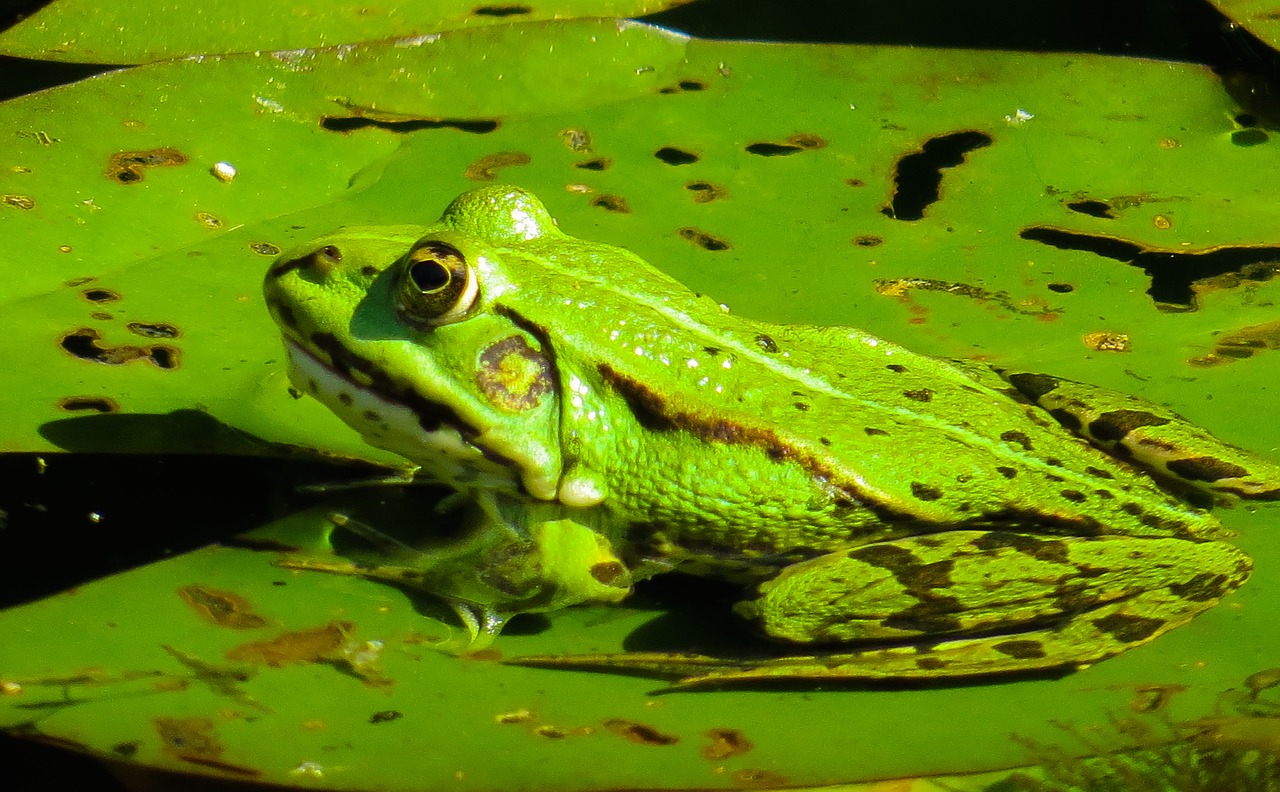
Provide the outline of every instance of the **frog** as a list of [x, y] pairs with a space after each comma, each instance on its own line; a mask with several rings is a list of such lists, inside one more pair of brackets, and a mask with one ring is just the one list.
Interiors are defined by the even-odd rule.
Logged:
[[1162, 406], [1087, 384], [918, 353], [853, 327], [769, 323], [737, 315], [623, 248], [566, 234], [533, 192], [510, 185], [485, 185], [456, 196], [434, 224], [342, 227], [279, 255], [265, 275], [264, 301], [283, 339], [291, 381], [299, 396], [317, 399], [372, 445], [403, 457], [419, 477], [451, 488], [449, 509], [423, 523], [447, 519], [467, 526], [453, 546], [424, 553], [402, 546], [378, 564], [292, 559], [285, 566], [356, 575], [417, 588], [450, 605], [469, 629], [471, 645], [487, 645], [514, 615], [625, 601], [638, 581], [672, 571], [724, 580], [742, 588], [732, 614], [760, 634], [767, 649], [740, 658], [674, 651], [523, 657], [514, 662], [562, 668], [611, 669], [667, 676], [680, 686], [723, 685], [773, 679], [932, 680], [1075, 671], [1151, 641], [1210, 609], [1245, 582], [1253, 564], [1214, 515], [1180, 494], [1203, 493], [1208, 500], [1280, 500], [1280, 465], [1218, 439]]

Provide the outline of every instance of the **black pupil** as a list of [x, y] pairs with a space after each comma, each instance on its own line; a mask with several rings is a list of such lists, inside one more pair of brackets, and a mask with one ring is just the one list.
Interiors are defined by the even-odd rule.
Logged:
[[428, 260], [414, 263], [409, 270], [409, 275], [416, 287], [424, 292], [432, 292], [440, 289], [449, 283], [450, 277], [448, 269], [437, 260]]

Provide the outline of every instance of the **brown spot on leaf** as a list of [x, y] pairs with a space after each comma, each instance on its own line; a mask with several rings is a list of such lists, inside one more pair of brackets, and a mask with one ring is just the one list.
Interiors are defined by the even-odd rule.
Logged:
[[172, 369], [178, 367], [180, 360], [180, 351], [175, 347], [164, 345], [138, 346], [132, 345], [122, 345], [111, 347], [103, 345], [101, 333], [91, 328], [80, 328], [69, 333], [61, 339], [60, 346], [67, 352], [77, 358], [91, 362], [108, 365], [122, 365], [135, 360], [144, 360], [162, 369]]
[[924, 403], [931, 402], [934, 394], [933, 390], [926, 388], [904, 391], [903, 396], [911, 400]]
[[145, 169], [159, 167], [181, 166], [188, 161], [187, 157], [178, 150], [170, 147], [163, 147], [144, 151], [125, 151], [112, 154], [109, 158], [105, 174], [110, 179], [124, 185], [137, 183], [145, 180]]
[[1080, 491], [1072, 489], [1064, 489], [1059, 492], [1060, 496], [1069, 501], [1076, 503], [1080, 503], [1087, 500], [1087, 495]]
[[997, 466], [995, 469], [998, 473], [1007, 479], [1014, 479], [1017, 475], [1017, 470], [1014, 468], [1006, 466]]
[[590, 134], [586, 129], [578, 128], [567, 128], [560, 131], [560, 136], [563, 143], [572, 151], [576, 153], [590, 153], [592, 150], [592, 143]]
[[711, 741], [702, 747], [701, 753], [704, 758], [716, 761], [744, 754], [752, 750], [754, 746], [739, 730], [728, 728], [713, 728], [703, 733]]
[[403, 718], [403, 713], [397, 710], [384, 710], [373, 713], [369, 719], [369, 724], [377, 724], [389, 722]]
[[345, 621], [334, 621], [320, 627], [297, 631], [284, 632], [274, 638], [240, 644], [226, 653], [226, 659], [248, 662], [276, 668], [292, 664], [311, 663], [332, 658], [344, 644], [354, 627], [353, 623]]
[[267, 620], [253, 611], [253, 606], [248, 600], [234, 593], [220, 590], [192, 583], [177, 590], [178, 596], [202, 618], [217, 626], [232, 629], [256, 629], [265, 626]]
[[2, 194], [0, 197], [0, 203], [22, 210], [32, 210], [35, 206], [35, 201], [28, 196], [17, 194]]
[[682, 227], [677, 230], [677, 234], [682, 238], [706, 250], [716, 252], [729, 249], [732, 245], [728, 241], [715, 237], [705, 231], [692, 227]]
[[148, 338], [163, 338], [170, 339], [180, 337], [182, 332], [175, 326], [165, 323], [128, 322], [125, 327], [133, 334]]
[[593, 197], [590, 201], [591, 206], [604, 209], [611, 212], [629, 214], [631, 210], [625, 198], [616, 195], [608, 194], [601, 194]]
[[1213, 351], [1203, 356], [1189, 359], [1188, 364], [1201, 367], [1213, 366], [1250, 358], [1261, 351], [1280, 349], [1280, 321], [1259, 325], [1249, 326], [1218, 337]]
[[748, 145], [744, 149], [749, 153], [763, 157], [786, 156], [809, 150], [822, 148], [826, 146], [826, 141], [818, 135], [810, 134], [795, 134], [781, 142], [762, 141]]
[[261, 770], [227, 762], [221, 758], [224, 748], [217, 738], [215, 726], [211, 719], [197, 717], [155, 717], [153, 723], [164, 751], [183, 761], [246, 777], [261, 776]]
[[686, 184], [685, 188], [693, 194], [693, 199], [695, 203], [707, 203], [727, 197], [727, 190], [721, 186], [705, 181], [693, 181]]
[[665, 86], [658, 89], [657, 93], [668, 95], [686, 92], [696, 92], [706, 90], [707, 84], [699, 80], [689, 79], [679, 81], [674, 85]]
[[497, 177], [499, 169], [530, 164], [532, 160], [529, 154], [522, 152], [499, 152], [480, 157], [466, 168], [463, 175], [467, 179], [471, 181], [494, 181]]
[[653, 746], [667, 746], [676, 744], [679, 740], [678, 736], [662, 733], [654, 727], [637, 722], [623, 719], [609, 719], [604, 722], [604, 726], [610, 731], [638, 744]]
[[611, 159], [603, 157], [596, 157], [590, 159], [575, 163], [574, 167], [585, 170], [600, 172], [608, 169], [612, 163]]

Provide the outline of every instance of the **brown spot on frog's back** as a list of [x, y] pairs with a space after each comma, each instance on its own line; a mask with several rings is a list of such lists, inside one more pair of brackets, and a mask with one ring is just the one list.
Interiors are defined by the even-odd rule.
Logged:
[[1170, 423], [1169, 419], [1163, 418], [1144, 411], [1130, 410], [1115, 410], [1104, 413], [1089, 423], [1088, 430], [1091, 436], [1101, 441], [1119, 441], [1136, 429], [1149, 426], [1162, 426]]
[[1021, 639], [1005, 641], [992, 645], [992, 649], [1015, 659], [1037, 659], [1046, 657], [1046, 651], [1041, 641]]
[[1163, 620], [1133, 615], [1117, 613], [1093, 620], [1093, 624], [1101, 631], [1110, 635], [1117, 640], [1126, 643], [1138, 643], [1148, 639], [1160, 631], [1167, 623]]
[[1228, 591], [1235, 586], [1225, 575], [1205, 572], [1197, 575], [1185, 583], [1177, 583], [1169, 585], [1169, 591], [1183, 599], [1195, 602], [1211, 602], [1221, 598]]
[[1030, 437], [1023, 432], [1015, 430], [1004, 431], [1000, 436], [1000, 439], [1008, 443], [1020, 446], [1027, 451], [1034, 450]]
[[923, 501], [936, 501], [943, 497], [943, 493], [939, 488], [919, 482], [912, 482], [910, 488], [912, 495], [916, 498]]
[[1192, 481], [1215, 482], [1223, 479], [1242, 478], [1250, 475], [1250, 471], [1236, 464], [1208, 456], [1202, 456], [1169, 461], [1166, 465], [1169, 471], [1181, 477]]

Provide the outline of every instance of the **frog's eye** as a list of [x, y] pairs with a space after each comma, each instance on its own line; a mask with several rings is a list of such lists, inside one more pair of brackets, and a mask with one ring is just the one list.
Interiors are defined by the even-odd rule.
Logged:
[[451, 245], [438, 241], [421, 241], [406, 256], [399, 276], [398, 307], [402, 320], [419, 327], [433, 327], [457, 321], [465, 317], [477, 300], [479, 289], [475, 273], [459, 250]]

